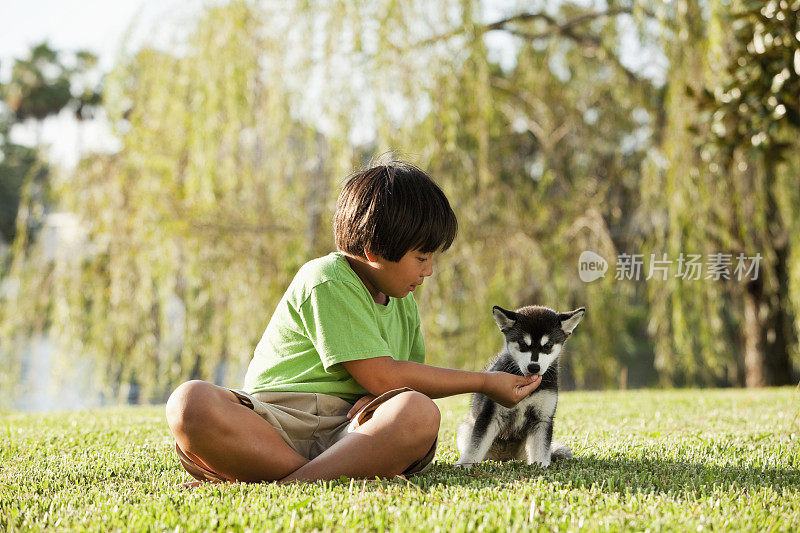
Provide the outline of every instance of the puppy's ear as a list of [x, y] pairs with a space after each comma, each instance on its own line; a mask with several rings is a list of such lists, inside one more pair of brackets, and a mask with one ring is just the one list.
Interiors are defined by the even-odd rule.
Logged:
[[585, 308], [580, 308], [573, 311], [565, 313], [561, 313], [557, 316], [561, 322], [561, 329], [569, 335], [583, 318], [586, 310]]
[[515, 324], [517, 316], [514, 312], [504, 309], [498, 306], [493, 306], [493, 313], [494, 319], [501, 331], [505, 331], [511, 328]]

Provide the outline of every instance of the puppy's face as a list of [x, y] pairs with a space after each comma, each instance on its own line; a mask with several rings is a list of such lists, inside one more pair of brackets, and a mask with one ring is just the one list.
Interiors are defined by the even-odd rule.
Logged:
[[505, 338], [507, 349], [523, 374], [527, 376], [535, 374], [542, 375], [556, 362], [566, 340], [585, 314], [585, 307], [566, 313], [558, 313], [546, 307], [534, 306], [525, 307], [513, 312], [496, 306], [492, 309], [494, 318]]

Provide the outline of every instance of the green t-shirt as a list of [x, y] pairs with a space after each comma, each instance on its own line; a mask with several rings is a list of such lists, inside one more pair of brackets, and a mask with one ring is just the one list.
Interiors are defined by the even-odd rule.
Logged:
[[401, 299], [391, 298], [386, 306], [376, 303], [343, 254], [336, 252], [305, 264], [296, 275], [277, 307], [255, 351], [246, 374], [244, 387], [247, 392], [280, 391], [313, 392], [334, 395], [352, 402], [367, 393], [343, 367], [342, 362], [389, 355], [396, 360], [424, 362], [424, 349], [417, 306], [412, 293]]

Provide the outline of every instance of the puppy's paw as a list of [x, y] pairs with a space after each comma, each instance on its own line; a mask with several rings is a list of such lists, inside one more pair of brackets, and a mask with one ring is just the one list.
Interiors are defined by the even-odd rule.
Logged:
[[537, 466], [540, 468], [544, 469], [548, 468], [550, 464], [550, 460], [542, 461], [535, 460], [535, 461], [530, 462], [526, 463], [530, 466]]
[[469, 470], [473, 468], [474, 464], [475, 463], [459, 462], [454, 465], [454, 467], [460, 469], [465, 470]]

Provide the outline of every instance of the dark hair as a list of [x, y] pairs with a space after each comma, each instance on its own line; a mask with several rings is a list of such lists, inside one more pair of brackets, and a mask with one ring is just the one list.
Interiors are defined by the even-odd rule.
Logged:
[[348, 178], [339, 196], [333, 222], [335, 242], [338, 250], [363, 258], [365, 248], [389, 261], [398, 262], [409, 250], [419, 250], [424, 253], [448, 250], [457, 233], [457, 220], [444, 193], [426, 173], [413, 165], [402, 161], [392, 160], [356, 173]]

